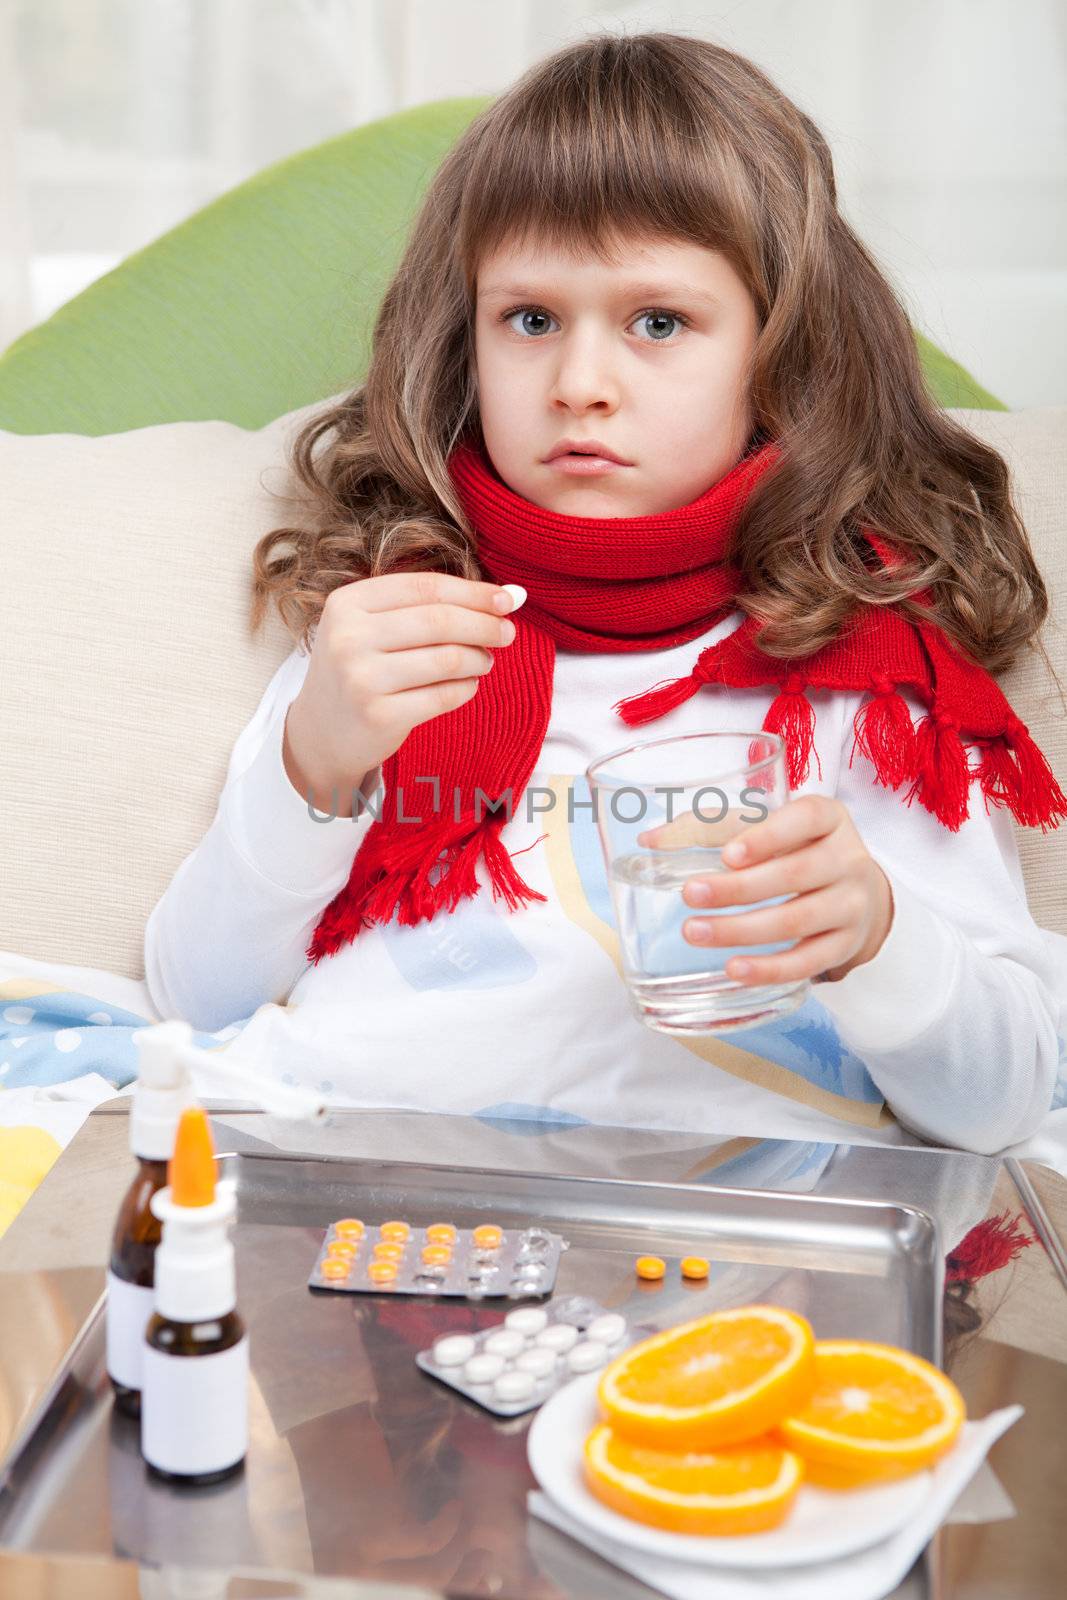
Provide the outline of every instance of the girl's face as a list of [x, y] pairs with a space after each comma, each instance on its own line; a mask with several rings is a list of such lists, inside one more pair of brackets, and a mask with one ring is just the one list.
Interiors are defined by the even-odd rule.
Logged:
[[[724, 254], [689, 242], [656, 240], [628, 243], [626, 266], [609, 266], [592, 255], [572, 256], [517, 246], [504, 247], [484, 260], [478, 273], [475, 348], [481, 426], [488, 455], [501, 478], [517, 493], [542, 508], [575, 516], [624, 517], [662, 512], [688, 504], [729, 471], [744, 451], [754, 426], [744, 375], [758, 335], [758, 311], [746, 286]], [[580, 474], [550, 461], [552, 450], [565, 440], [602, 445], [627, 463]]]

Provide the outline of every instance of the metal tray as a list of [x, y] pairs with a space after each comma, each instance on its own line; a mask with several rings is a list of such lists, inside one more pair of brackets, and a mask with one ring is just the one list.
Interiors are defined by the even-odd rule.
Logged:
[[[508, 1304], [312, 1294], [306, 1284], [326, 1224], [346, 1213], [374, 1222], [400, 1215], [419, 1225], [445, 1218], [464, 1228], [489, 1219], [510, 1227], [541, 1223], [568, 1238], [555, 1292], [586, 1294], [644, 1324], [660, 1327], [725, 1306], [761, 1299], [803, 1311], [821, 1336], [878, 1337], [939, 1361], [942, 1263], [936, 1225], [926, 1213], [908, 1206], [752, 1190], [244, 1152], [219, 1158], [237, 1185], [236, 1254], [240, 1309], [249, 1327], [251, 1352], [250, 1447], [242, 1475], [208, 1489], [176, 1489], [154, 1481], [140, 1460], [137, 1424], [113, 1412], [104, 1365], [104, 1325], [99, 1304], [9, 1455], [0, 1496], [0, 1545], [16, 1550], [85, 1556], [117, 1556], [144, 1563], [337, 1576], [403, 1583], [444, 1593], [556, 1599], [563, 1593], [542, 1559], [524, 1501], [532, 1482], [524, 1440], [532, 1414], [501, 1421], [424, 1376], [413, 1357], [442, 1331], [483, 1328], [503, 1321]], [[710, 1280], [690, 1285], [672, 1270], [658, 1286], [635, 1279], [634, 1257], [649, 1250], [671, 1261], [691, 1252], [712, 1259]]]

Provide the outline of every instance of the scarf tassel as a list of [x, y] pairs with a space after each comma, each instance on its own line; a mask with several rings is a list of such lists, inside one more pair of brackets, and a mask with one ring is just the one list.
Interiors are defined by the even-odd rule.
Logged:
[[1038, 1242], [1022, 1228], [1022, 1217], [1004, 1212], [976, 1224], [946, 1258], [946, 1281], [950, 1283], [965, 1282], [971, 1283], [1009, 1264], [1024, 1250]]
[[547, 903], [547, 897], [539, 892], [530, 888], [519, 875], [511, 855], [503, 845], [499, 828], [492, 828], [484, 839], [484, 854], [494, 893], [494, 898], [504, 898], [510, 909], [514, 910], [521, 904], [535, 900]]
[[[779, 734], [785, 742], [789, 788], [795, 792], [807, 778], [814, 741], [815, 712], [805, 692], [806, 685], [799, 673], [790, 673], [769, 708], [762, 724], [764, 731]], [[821, 762], [818, 771], [821, 779]]]
[[504, 898], [512, 911], [525, 901], [547, 899], [523, 882], [500, 838], [507, 814], [488, 815], [474, 825], [469, 817], [458, 824], [443, 818], [432, 829], [424, 825], [414, 833], [408, 850], [382, 834], [381, 859], [357, 857], [352, 878], [323, 915], [305, 955], [312, 965], [354, 939], [362, 927], [390, 923], [395, 916], [399, 925], [412, 926], [432, 918], [442, 909], [452, 913], [463, 899], [473, 898], [481, 887], [476, 874], [477, 859], [483, 854], [495, 898]]
[[614, 707], [624, 722], [632, 727], [661, 717], [691, 699], [708, 681], [695, 669], [688, 676], [672, 680], [664, 680], [641, 694], [616, 703]]
[[967, 816], [968, 791], [971, 776], [966, 749], [960, 736], [958, 719], [941, 710], [935, 710], [922, 719], [915, 730], [916, 750], [916, 770], [914, 779], [905, 796], [909, 804], [916, 798], [951, 831], [956, 832]]
[[862, 704], [854, 719], [855, 745], [866, 755], [874, 767], [878, 782], [894, 790], [904, 781], [917, 776], [918, 748], [911, 712], [896, 686], [886, 678], [880, 677], [874, 684], [874, 696]]
[[1045, 757], [1033, 740], [1026, 725], [1014, 715], [1008, 722], [1003, 735], [984, 744], [978, 775], [984, 795], [993, 802], [1007, 805], [1018, 822], [1046, 831], [1067, 817], [1067, 798], [1061, 790]]

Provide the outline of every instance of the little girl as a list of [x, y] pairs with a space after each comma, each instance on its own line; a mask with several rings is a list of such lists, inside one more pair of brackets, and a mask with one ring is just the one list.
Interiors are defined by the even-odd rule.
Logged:
[[[278, 528], [256, 548], [254, 627], [273, 598], [297, 642], [235, 746], [215, 822], [152, 911], [146, 931], [146, 978], [157, 1010], [209, 1031], [240, 1023], [228, 1048], [266, 1072], [315, 1085], [338, 1103], [748, 1135], [880, 1141], [920, 1137], [989, 1153], [1033, 1134], [1056, 1095], [1067, 941], [1034, 925], [1009, 818], [1046, 829], [1067, 817], [1065, 795], [993, 678], [1038, 634], [1049, 604], [999, 456], [951, 421], [926, 392], [905, 310], [837, 209], [831, 154], [815, 127], [751, 62], [701, 39], [651, 33], [587, 39], [540, 63], [469, 125], [437, 171], [379, 312], [367, 382], [315, 414], [296, 440], [293, 459], [312, 500], [306, 527]], [[796, 944], [725, 969], [739, 984], [818, 979], [801, 1010], [737, 1033], [683, 1039], [646, 1028], [630, 1009], [584, 769], [597, 756], [639, 738], [765, 728], [785, 737], [792, 798], [745, 832], [732, 874], [689, 880], [682, 897], [695, 910], [792, 896], [769, 909], [685, 921], [685, 938], [705, 945], [726, 924], [730, 945]]]

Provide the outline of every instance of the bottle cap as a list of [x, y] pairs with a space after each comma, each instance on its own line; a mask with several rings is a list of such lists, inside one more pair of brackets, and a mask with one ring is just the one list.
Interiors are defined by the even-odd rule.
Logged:
[[192, 1107], [183, 1111], [179, 1121], [174, 1150], [168, 1166], [168, 1181], [173, 1205], [194, 1208], [210, 1205], [216, 1200], [215, 1155], [209, 1120], [201, 1107]]
[[183, 1110], [195, 1103], [190, 1074], [181, 1052], [186, 1040], [185, 1025], [177, 1022], [167, 1022], [138, 1030], [133, 1036], [139, 1056], [138, 1076], [134, 1086], [130, 1120], [130, 1148], [135, 1156], [148, 1160], [167, 1161], [172, 1154], [178, 1121]]

